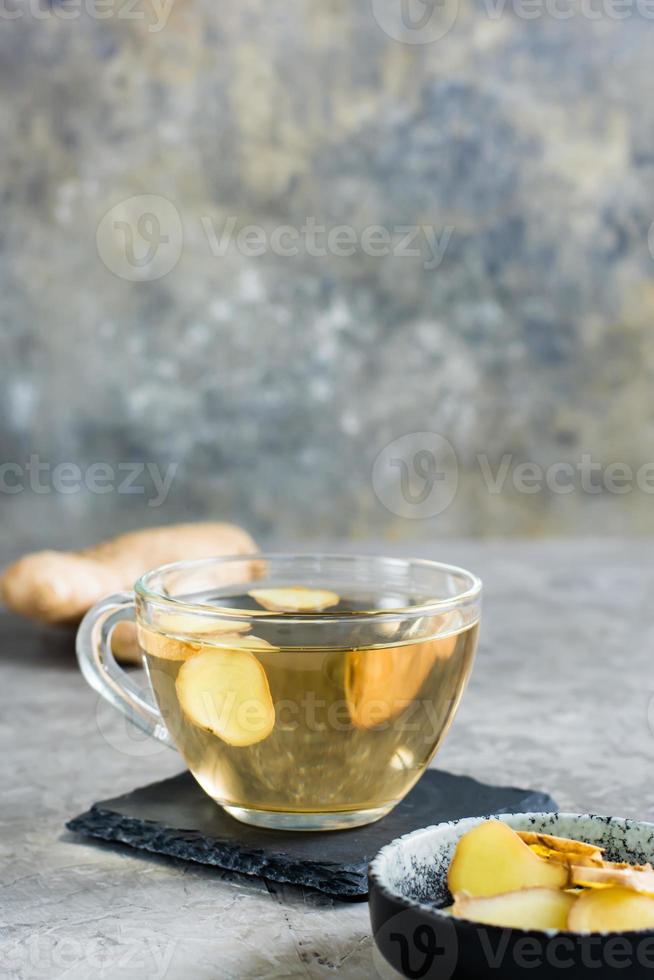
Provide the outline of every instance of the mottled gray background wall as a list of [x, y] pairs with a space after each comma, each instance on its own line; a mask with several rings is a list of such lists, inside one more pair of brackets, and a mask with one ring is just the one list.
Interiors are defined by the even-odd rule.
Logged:
[[[247, 0], [219, 4], [211, 0], [70, 0], [51, 7], [43, 0], [3, 0], [0, 15], [0, 227], [1, 487], [2, 527], [32, 543], [81, 540], [144, 523], [212, 515], [240, 520], [263, 539], [452, 535], [651, 532], [653, 458], [654, 264], [647, 239], [654, 212], [654, 104], [651, 77], [654, 6], [645, 0], [570, 0], [565, 17], [550, 0], [442, 0], [429, 8], [417, 0], [390, 0]], [[158, 494], [151, 472], [173, 481]], [[584, 453], [599, 469], [582, 476]]]

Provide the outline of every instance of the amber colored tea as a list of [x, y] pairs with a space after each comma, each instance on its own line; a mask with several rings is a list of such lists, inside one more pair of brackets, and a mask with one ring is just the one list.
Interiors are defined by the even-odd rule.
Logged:
[[[370, 820], [387, 812], [413, 785], [440, 744], [456, 709], [476, 648], [477, 622], [465, 623], [459, 611], [417, 622], [373, 624], [354, 615], [338, 644], [321, 647], [313, 630], [310, 646], [303, 645], [302, 624], [262, 621], [237, 633], [228, 623], [218, 621], [210, 627], [193, 616], [169, 615], [168, 620], [138, 629], [150, 678], [164, 721], [193, 775], [208, 794], [235, 815], [275, 813], [365, 813]], [[329, 611], [351, 613], [375, 607], [371, 596], [335, 596]], [[229, 606], [250, 611], [261, 606], [252, 594], [230, 596]]]

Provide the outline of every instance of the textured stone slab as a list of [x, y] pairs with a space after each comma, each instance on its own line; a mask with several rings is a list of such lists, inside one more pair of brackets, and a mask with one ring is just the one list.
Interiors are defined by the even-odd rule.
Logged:
[[473, 779], [430, 769], [400, 805], [382, 820], [363, 828], [325, 833], [302, 833], [252, 828], [233, 819], [205, 795], [189, 772], [143, 787], [125, 795], [93, 804], [90, 810], [67, 822], [68, 829], [85, 835], [126, 844], [139, 849], [253, 875], [273, 881], [307, 886], [340, 898], [364, 898], [367, 893], [367, 864], [381, 847], [395, 838], [417, 828], [460, 817], [522, 811], [550, 811], [557, 808], [552, 798], [543, 792], [482, 784]]

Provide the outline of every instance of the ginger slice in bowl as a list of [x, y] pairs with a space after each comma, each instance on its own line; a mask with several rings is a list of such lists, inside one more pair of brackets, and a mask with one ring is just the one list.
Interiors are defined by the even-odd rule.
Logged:
[[649, 897], [621, 887], [609, 887], [601, 890], [595, 889], [584, 892], [576, 899], [568, 917], [567, 929], [576, 932], [621, 932], [645, 929], [654, 929], [654, 898]]
[[568, 884], [568, 868], [564, 865], [541, 858], [507, 825], [497, 820], [489, 820], [475, 826], [459, 839], [448, 873], [448, 888], [453, 895], [464, 892], [473, 897], [485, 897], [532, 888], [564, 889]]
[[455, 900], [449, 912], [453, 916], [485, 924], [524, 929], [554, 929], [585, 933], [592, 932], [612, 933], [654, 928], [654, 868], [650, 865], [636, 865], [602, 860], [603, 848], [582, 841], [526, 831], [514, 831], [500, 820], [490, 819], [474, 826], [458, 840], [448, 873], [448, 887]]
[[248, 594], [261, 606], [269, 611], [302, 613], [321, 612], [336, 605], [340, 602], [340, 597], [332, 591], [321, 589], [313, 589], [306, 587], [297, 586], [290, 587], [250, 590]]
[[176, 681], [176, 690], [180, 706], [187, 719], [198, 727], [215, 735], [232, 746], [244, 747], [256, 744], [269, 736], [275, 726], [275, 711], [265, 670], [252, 652], [244, 649], [205, 648], [182, 663]]
[[601, 867], [603, 863], [603, 848], [577, 840], [528, 831], [517, 831], [518, 836], [539, 856], [552, 861], [557, 861], [564, 864], [581, 866], [588, 865]]
[[550, 929], [561, 930], [566, 928], [570, 912], [576, 901], [576, 896], [555, 888], [536, 887], [523, 889], [487, 897], [472, 897], [465, 895], [457, 895], [452, 910], [453, 917], [485, 924], [509, 928], [530, 929]]
[[604, 862], [601, 867], [589, 866], [572, 866], [570, 872], [570, 884], [574, 886], [580, 886], [591, 889], [603, 889], [612, 886], [649, 896], [654, 896], [654, 870], [651, 865], [641, 866], [620, 863]]

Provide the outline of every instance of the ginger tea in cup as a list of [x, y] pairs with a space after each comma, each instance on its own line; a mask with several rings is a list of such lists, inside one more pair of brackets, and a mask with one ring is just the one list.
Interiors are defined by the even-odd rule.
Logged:
[[113, 597], [90, 612], [80, 628], [79, 656], [87, 678], [142, 727], [176, 747], [203, 790], [236, 818], [252, 824], [285, 829], [336, 829], [368, 823], [388, 813], [410, 790], [431, 760], [452, 721], [470, 671], [477, 642], [481, 589], [478, 579], [461, 569], [432, 562], [359, 557], [266, 555], [174, 564], [148, 573], [137, 583], [135, 595], [137, 629], [156, 708], [132, 685], [126, 686], [108, 648], [109, 629], [134, 601], [132, 597]]

